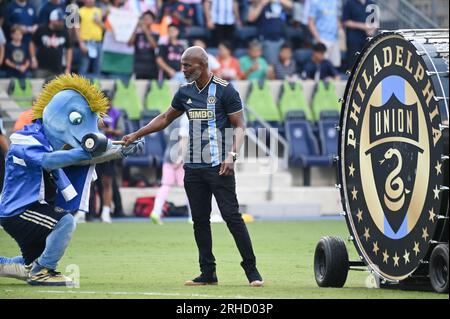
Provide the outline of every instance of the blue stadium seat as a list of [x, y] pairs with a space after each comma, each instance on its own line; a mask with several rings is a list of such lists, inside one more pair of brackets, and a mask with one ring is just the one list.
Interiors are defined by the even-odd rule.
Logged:
[[311, 123], [309, 121], [300, 119], [287, 119], [285, 123], [285, 130], [286, 138], [290, 146], [289, 163], [290, 166], [303, 168], [304, 176], [304, 186], [310, 186], [310, 166], [331, 166], [334, 158], [321, 154], [318, 143], [313, 131]]
[[246, 48], [238, 48], [234, 50], [234, 56], [238, 59], [246, 55], [247, 55], [248, 51], [248, 49]]
[[312, 49], [307, 49], [298, 49], [294, 51], [294, 58], [297, 63], [297, 64], [299, 67], [303, 67], [310, 59], [311, 61], [312, 53], [313, 53]]
[[321, 144], [322, 155], [326, 156], [333, 161], [334, 156], [336, 156], [338, 151], [338, 135], [335, 127], [339, 120], [338, 117], [334, 119], [323, 119], [318, 122], [319, 131], [319, 135]]
[[304, 39], [304, 34], [303, 30], [299, 27], [292, 27], [288, 26], [285, 30], [287, 40], [291, 42], [292, 43], [303, 43]]
[[188, 40], [201, 39], [208, 39], [210, 36], [209, 30], [203, 27], [195, 26], [190, 26], [185, 28], [185, 36]]
[[237, 40], [239, 40], [244, 43], [248, 43], [249, 41], [258, 37], [258, 31], [257, 27], [253, 26], [243, 26], [241, 27], [236, 29], [234, 35]]
[[210, 47], [212, 48], [208, 48], [206, 49], [207, 53], [208, 53], [213, 56], [216, 57], [218, 56], [218, 48], [214, 47]]

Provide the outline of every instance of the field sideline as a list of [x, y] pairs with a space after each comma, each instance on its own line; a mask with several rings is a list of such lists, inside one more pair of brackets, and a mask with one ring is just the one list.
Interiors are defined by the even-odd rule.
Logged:
[[[218, 286], [198, 287], [184, 287], [183, 282], [199, 274], [197, 263], [197, 250], [193, 236], [192, 225], [184, 222], [169, 222], [160, 227], [146, 222], [121, 222], [111, 224], [91, 223], [78, 225], [74, 237], [58, 270], [64, 272], [67, 265], [76, 264], [80, 270], [80, 288], [48, 287], [32, 287], [23, 282], [12, 279], [0, 278], [0, 298], [179, 298], [183, 299], [198, 298], [386, 298], [394, 299], [421, 298], [437, 298], [448, 299], [448, 295], [423, 292], [411, 292], [382, 289], [369, 289], [365, 287], [366, 272], [350, 272], [344, 289], [330, 289], [318, 288], [315, 282], [313, 270], [313, 258], [315, 246], [322, 235], [338, 235], [345, 238], [349, 235], [344, 221], [327, 221], [258, 221], [248, 224], [249, 229], [256, 252], [258, 267], [264, 278], [266, 285], [262, 288], [253, 288], [248, 286], [245, 276], [239, 265], [240, 257], [230, 234], [224, 223], [213, 225], [213, 235], [214, 251], [217, 261]], [[13, 256], [19, 253], [15, 242], [0, 228], [0, 255]], [[352, 243], [347, 243], [350, 256], [355, 259], [356, 253]]]

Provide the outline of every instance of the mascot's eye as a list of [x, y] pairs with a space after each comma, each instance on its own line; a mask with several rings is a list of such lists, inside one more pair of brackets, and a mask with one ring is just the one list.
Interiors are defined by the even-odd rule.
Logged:
[[69, 118], [70, 122], [75, 125], [81, 124], [82, 120], [82, 115], [79, 113], [75, 111], [70, 113]]

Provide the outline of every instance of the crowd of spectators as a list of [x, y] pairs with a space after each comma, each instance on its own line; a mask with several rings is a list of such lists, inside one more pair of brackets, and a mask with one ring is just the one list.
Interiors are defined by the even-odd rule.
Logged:
[[[360, 50], [368, 36], [373, 36], [377, 28], [365, 22], [370, 10], [366, 10], [373, 0], [78, 0], [0, 0], [0, 77], [25, 78], [29, 77], [48, 78], [63, 72], [76, 72], [89, 77], [102, 77], [128, 79], [133, 75], [139, 79], [172, 79], [184, 81], [180, 69], [180, 57], [187, 46], [195, 44], [203, 46], [210, 54], [210, 69], [217, 75], [227, 80], [258, 79], [286, 79], [338, 77], [339, 73], [351, 67], [356, 52]], [[114, 30], [113, 11], [118, 9], [132, 13], [139, 19], [126, 42], [116, 34], [120, 30]], [[296, 52], [308, 48], [311, 53], [300, 63]]]

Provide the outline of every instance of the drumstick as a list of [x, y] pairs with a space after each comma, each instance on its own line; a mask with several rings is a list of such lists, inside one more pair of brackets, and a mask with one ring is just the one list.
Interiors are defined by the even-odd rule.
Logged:
[[112, 141], [112, 144], [115, 145], [125, 145], [125, 141], [119, 140], [121, 141]]

